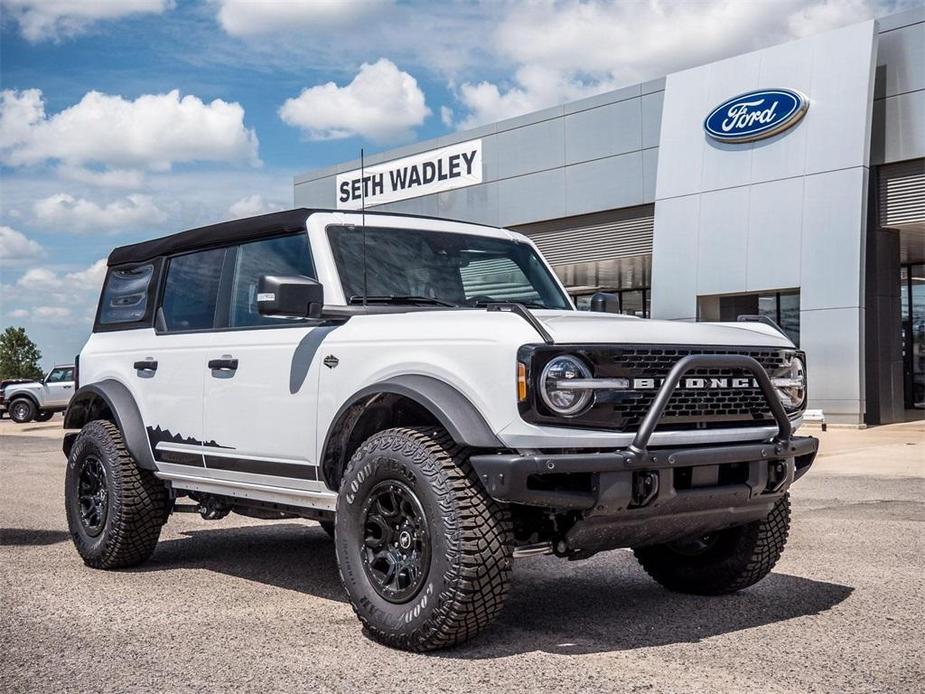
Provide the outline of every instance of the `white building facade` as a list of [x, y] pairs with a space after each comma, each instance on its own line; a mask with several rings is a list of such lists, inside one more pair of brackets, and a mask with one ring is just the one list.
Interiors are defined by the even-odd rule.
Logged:
[[527, 115], [368, 157], [362, 177], [356, 160], [295, 178], [296, 206], [355, 209], [365, 200], [368, 209], [400, 211], [504, 226], [526, 233], [539, 245], [581, 308], [597, 290], [619, 294], [613, 309], [645, 317], [681, 320], [734, 320], [740, 314], [764, 314], [778, 322], [807, 353], [811, 376], [810, 407], [823, 409], [829, 421], [853, 424], [893, 422], [925, 411], [925, 227], [925, 10], [914, 10], [671, 74], [667, 77]]

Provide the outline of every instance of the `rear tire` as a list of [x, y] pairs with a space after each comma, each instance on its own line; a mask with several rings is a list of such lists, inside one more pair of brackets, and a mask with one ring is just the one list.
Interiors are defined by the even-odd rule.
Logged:
[[34, 417], [35, 421], [39, 422], [43, 422], [48, 421], [54, 416], [54, 412], [50, 411], [39, 411]]
[[790, 521], [790, 509], [789, 494], [785, 494], [774, 506], [769, 515], [763, 520], [717, 532], [707, 536], [686, 541], [634, 548], [635, 555], [646, 572], [660, 584], [672, 591], [701, 595], [720, 595], [738, 591], [757, 583], [769, 573], [780, 557], [787, 540]]
[[501, 611], [508, 588], [512, 564], [513, 533], [510, 510], [489, 497], [469, 465], [466, 452], [442, 429], [431, 427], [390, 429], [373, 435], [357, 450], [344, 473], [337, 502], [335, 543], [340, 575], [355, 612], [373, 639], [395, 648], [421, 652], [447, 647], [468, 640], [486, 628]]
[[12, 401], [9, 406], [10, 417], [14, 422], [22, 424], [30, 422], [36, 415], [37, 409], [33, 401], [27, 397], [20, 397]]
[[150, 471], [140, 468], [126, 449], [121, 432], [113, 423], [102, 420], [95, 420], [85, 425], [74, 442], [68, 461], [65, 480], [65, 504], [69, 530], [76, 549], [87, 565], [98, 569], [113, 569], [136, 565], [148, 559], [154, 550], [162, 527], [169, 515], [168, 493], [164, 484]]

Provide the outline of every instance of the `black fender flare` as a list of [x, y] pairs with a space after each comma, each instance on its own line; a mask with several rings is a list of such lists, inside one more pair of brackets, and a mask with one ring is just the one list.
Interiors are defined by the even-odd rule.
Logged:
[[[157, 470], [141, 414], [133, 396], [125, 385], [113, 379], [108, 379], [80, 387], [71, 400], [65, 413], [64, 429], [80, 429], [91, 420], [91, 406], [96, 399], [102, 400], [112, 414], [115, 424], [121, 432], [127, 448], [139, 467], [150, 470]], [[65, 453], [69, 454], [69, 444], [74, 440], [69, 434], [65, 442]]]
[[345, 416], [353, 406], [370, 397], [385, 394], [393, 394], [408, 398], [427, 410], [447, 431], [456, 443], [476, 448], [489, 449], [501, 449], [505, 447], [497, 437], [481, 414], [468, 398], [451, 385], [434, 377], [423, 375], [402, 375], [369, 385], [356, 392], [343, 403], [333, 418], [325, 434], [320, 460], [326, 461], [332, 443], [331, 436]]

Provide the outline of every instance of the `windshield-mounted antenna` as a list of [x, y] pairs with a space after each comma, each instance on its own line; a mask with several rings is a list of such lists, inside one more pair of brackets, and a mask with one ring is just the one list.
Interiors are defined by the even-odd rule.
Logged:
[[362, 236], [363, 258], [363, 299], [362, 304], [365, 308], [367, 304], [368, 289], [367, 282], [367, 259], [365, 215], [365, 192], [366, 188], [365, 171], [365, 161], [364, 150], [362, 147], [360, 152], [361, 170], [361, 222]]

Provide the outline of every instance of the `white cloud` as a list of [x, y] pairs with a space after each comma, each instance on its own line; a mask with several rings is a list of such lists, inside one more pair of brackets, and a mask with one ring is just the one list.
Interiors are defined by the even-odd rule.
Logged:
[[32, 43], [47, 39], [57, 40], [79, 34], [85, 31], [98, 21], [119, 19], [133, 14], [150, 13], [159, 14], [174, 6], [174, 0], [2, 0], [0, 6], [9, 17], [17, 22], [24, 37]]
[[94, 186], [113, 188], [138, 189], [144, 184], [144, 173], [138, 170], [128, 169], [115, 169], [100, 171], [79, 166], [61, 165], [57, 167], [57, 175], [62, 179]]
[[440, 114], [441, 122], [447, 127], [452, 127], [454, 119], [454, 113], [452, 109], [444, 105], [440, 107]]
[[431, 112], [425, 102], [425, 97], [413, 76], [400, 70], [389, 60], [382, 58], [374, 64], [364, 63], [355, 78], [342, 88], [331, 82], [304, 89], [298, 97], [287, 99], [279, 110], [279, 115], [286, 124], [302, 129], [311, 140], [339, 139], [354, 136], [361, 136], [380, 143], [399, 141], [411, 137], [413, 128], [420, 125]]
[[16, 319], [20, 319], [28, 317], [30, 314], [28, 310], [19, 308], [21, 309], [14, 309], [8, 313], [9, 317]]
[[40, 244], [28, 238], [23, 234], [8, 226], [0, 225], [0, 266], [9, 266], [18, 265], [35, 259], [44, 255], [44, 250]]
[[514, 3], [496, 28], [489, 48], [500, 62], [508, 61], [513, 67], [513, 79], [506, 83], [502, 80], [462, 81], [456, 96], [469, 113], [457, 122], [461, 129], [513, 116], [656, 77], [693, 66], [919, 5], [922, 0], [776, 0], [772, 2], [709, 0], [669, 3], [656, 0], [617, 2], [602, 0], [552, 2], [548, 1]]
[[238, 104], [217, 99], [207, 104], [194, 95], [180, 96], [178, 89], [165, 94], [145, 94], [132, 101], [94, 91], [86, 93], [79, 103], [51, 116], [46, 115], [41, 89], [31, 89], [23, 91], [3, 90], [0, 94], [0, 163], [12, 166], [32, 165], [52, 161], [61, 162], [73, 172], [74, 168], [97, 164], [110, 170], [127, 169], [169, 170], [174, 163], [201, 161], [259, 164], [257, 136], [253, 129], [244, 127], [244, 109]]
[[258, 2], [251, 0], [212, 0], [218, 7], [217, 19], [226, 32], [235, 36], [245, 36], [275, 32], [300, 31], [322, 27], [327, 28], [344, 24], [379, 11], [392, 4], [391, 0], [262, 0]]
[[17, 282], [17, 286], [27, 289], [44, 290], [59, 289], [62, 285], [62, 281], [55, 272], [43, 267], [37, 267], [27, 270]]
[[259, 194], [253, 194], [240, 199], [229, 207], [228, 212], [228, 219], [237, 219], [255, 216], [265, 214], [283, 209], [283, 205], [268, 202]]
[[154, 203], [149, 195], [133, 194], [103, 205], [84, 198], [78, 198], [66, 193], [58, 193], [34, 202], [33, 211], [36, 221], [47, 227], [58, 227], [65, 231], [107, 231], [131, 229], [137, 227], [146, 227], [163, 220], [167, 217]]
[[39, 306], [32, 311], [32, 315], [37, 319], [42, 320], [52, 321], [64, 318], [70, 317], [72, 313], [69, 308], [54, 306]]

